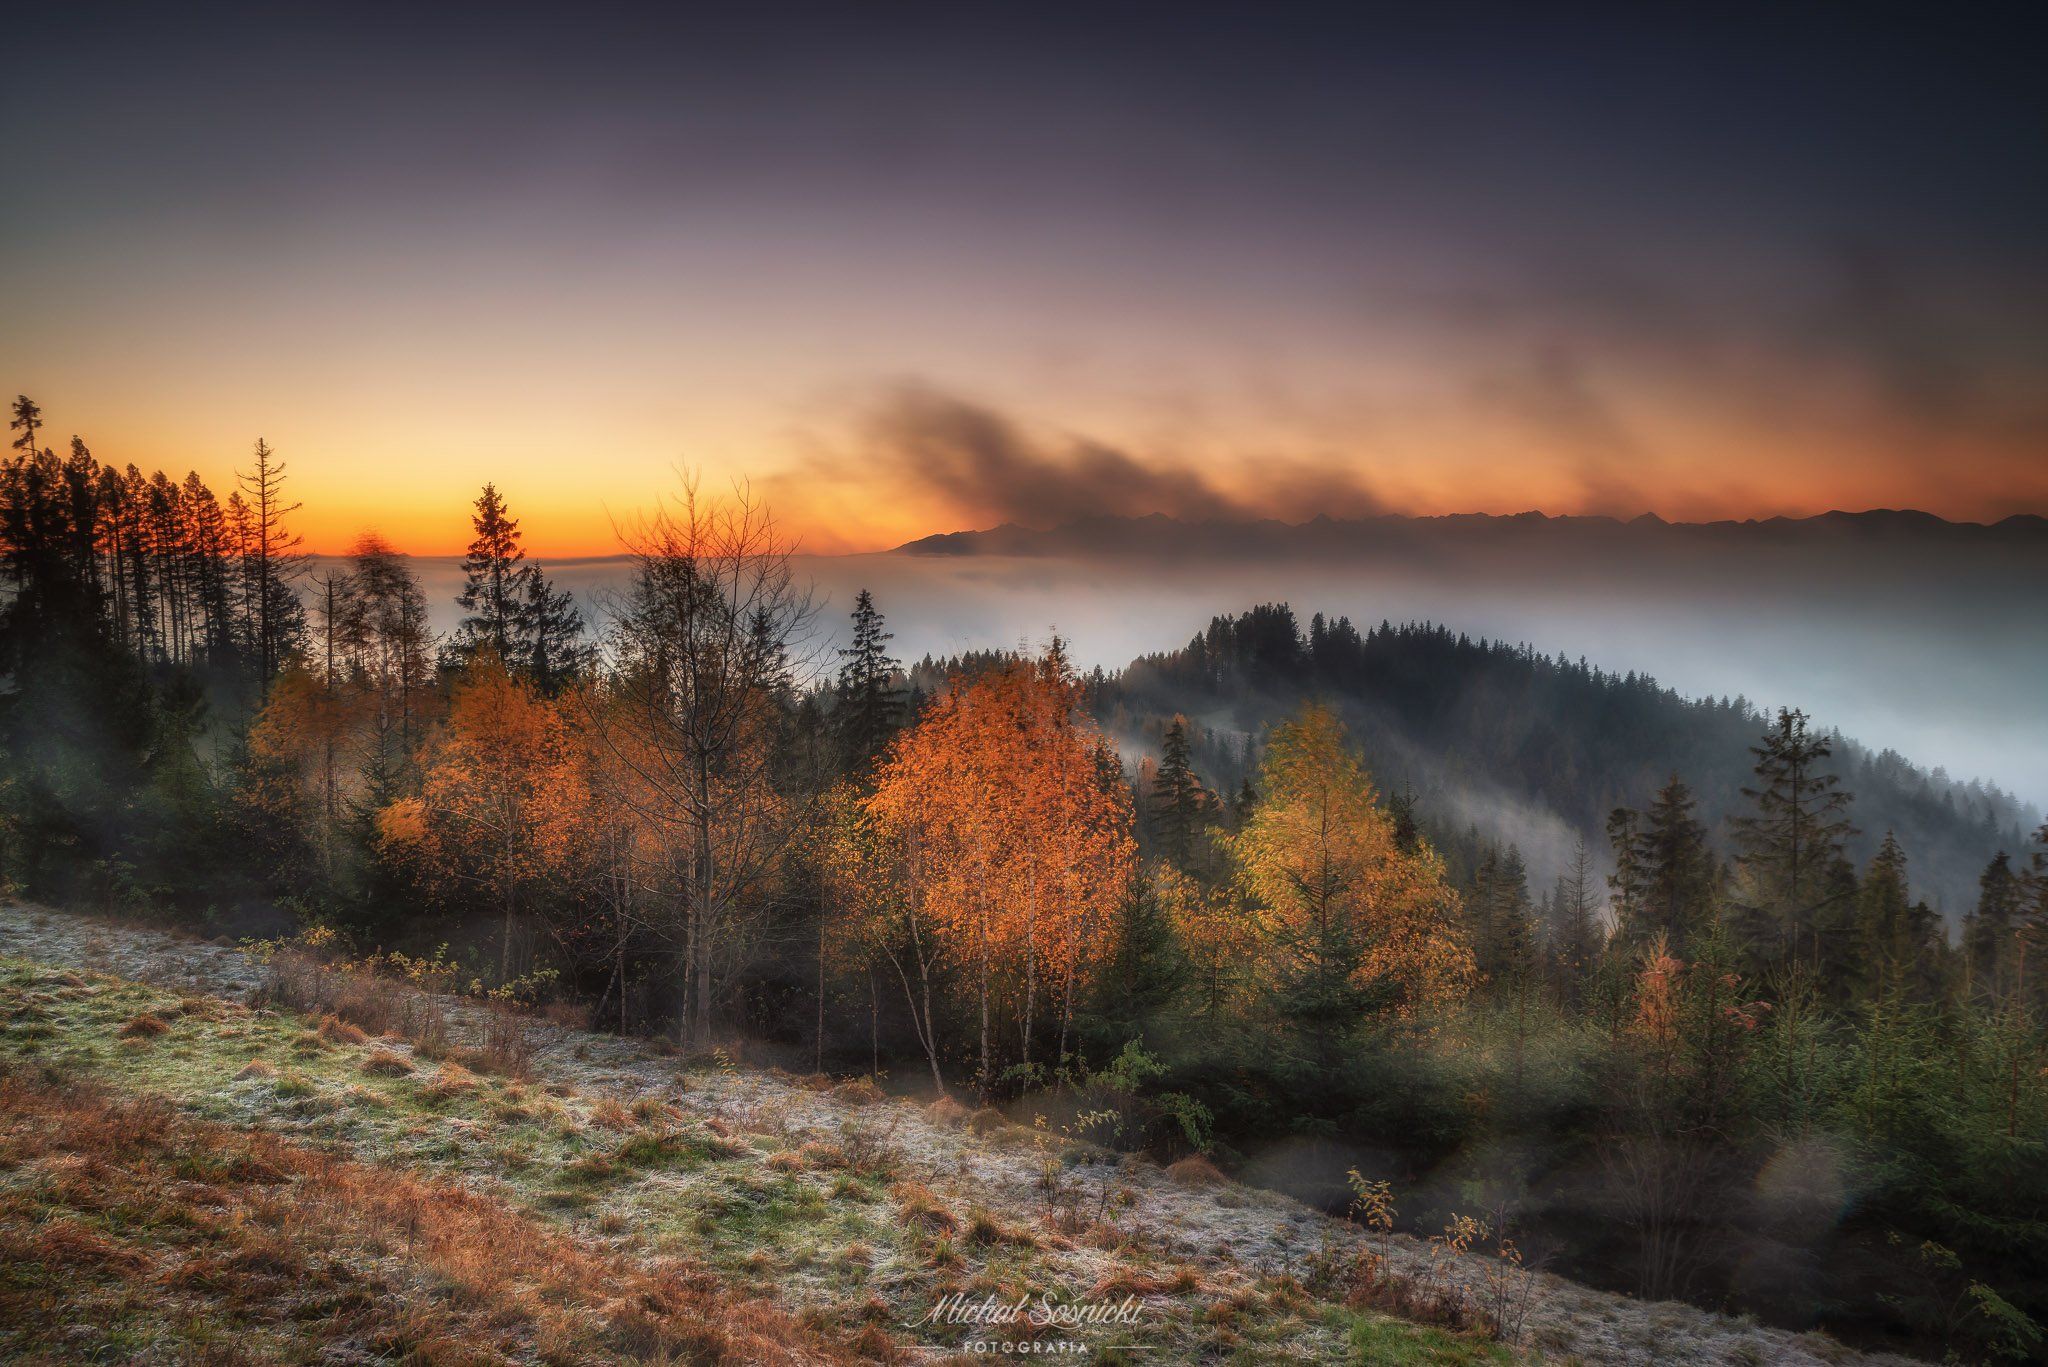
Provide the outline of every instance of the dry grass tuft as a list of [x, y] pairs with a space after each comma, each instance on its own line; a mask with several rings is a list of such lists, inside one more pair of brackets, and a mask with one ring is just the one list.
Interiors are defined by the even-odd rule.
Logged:
[[345, 1044], [361, 1044], [367, 1042], [368, 1036], [361, 1028], [332, 1014], [321, 1017], [317, 1030], [320, 1037], [332, 1043]]
[[890, 1189], [905, 1223], [928, 1233], [948, 1238], [959, 1231], [960, 1222], [926, 1186], [915, 1182], [900, 1182]]
[[805, 1164], [813, 1169], [824, 1170], [845, 1169], [850, 1164], [847, 1155], [839, 1146], [821, 1141], [813, 1141], [804, 1144], [798, 1152]]
[[378, 1049], [367, 1056], [359, 1066], [362, 1072], [369, 1075], [393, 1077], [411, 1075], [415, 1070], [415, 1066], [411, 1059], [404, 1055], [388, 1049]]
[[964, 1236], [965, 1243], [981, 1247], [1038, 1247], [1038, 1241], [1030, 1232], [1005, 1226], [987, 1209], [975, 1206], [970, 1212]]
[[868, 1322], [850, 1340], [848, 1348], [861, 1359], [887, 1363], [893, 1363], [906, 1360], [903, 1352], [880, 1326]]
[[1088, 1300], [1121, 1299], [1128, 1296], [1141, 1299], [1170, 1295], [1184, 1294], [1199, 1287], [1199, 1280], [1188, 1276], [1185, 1268], [1172, 1275], [1155, 1275], [1129, 1267], [1118, 1267], [1101, 1278], [1089, 1289], [1084, 1298]]
[[439, 1104], [474, 1091], [478, 1085], [476, 1076], [458, 1063], [451, 1060], [441, 1064], [434, 1075], [426, 1082], [422, 1090], [425, 1097], [431, 1102]]
[[556, 1000], [548, 1003], [539, 1010], [541, 1017], [553, 1024], [567, 1030], [581, 1032], [591, 1030], [593, 1023], [592, 1009], [586, 1004], [565, 1000]]
[[1200, 1154], [1191, 1154], [1169, 1165], [1165, 1170], [1168, 1176], [1182, 1185], [1194, 1187], [1205, 1187], [1226, 1183], [1228, 1178], [1207, 1156]]
[[168, 1032], [171, 1027], [158, 1016], [145, 1013], [132, 1018], [121, 1027], [119, 1033], [122, 1037], [132, 1039], [152, 1039]]
[[631, 1113], [635, 1121], [645, 1124], [672, 1124], [680, 1120], [680, 1113], [672, 1106], [653, 1096], [643, 1096], [632, 1102]]
[[634, 1128], [636, 1122], [633, 1114], [614, 1097], [602, 1097], [592, 1107], [588, 1117], [592, 1124], [605, 1128], [622, 1131]]
[[873, 1079], [866, 1077], [857, 1077], [840, 1082], [831, 1089], [831, 1093], [836, 1099], [854, 1106], [868, 1106], [878, 1104], [885, 1099], [885, 1093]]

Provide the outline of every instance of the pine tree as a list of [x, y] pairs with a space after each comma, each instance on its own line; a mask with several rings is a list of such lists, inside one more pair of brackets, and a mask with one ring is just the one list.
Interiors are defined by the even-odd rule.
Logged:
[[1900, 990], [1924, 997], [1937, 980], [1935, 956], [1938, 931], [1931, 911], [1923, 904], [1913, 904], [1910, 898], [1907, 855], [1891, 831], [1887, 831], [1879, 850], [1863, 876], [1856, 901], [1857, 962], [1859, 985], [1866, 998]]
[[1193, 857], [1196, 838], [1205, 815], [1204, 791], [1192, 768], [1185, 718], [1176, 713], [1162, 740], [1162, 757], [1150, 793], [1154, 835], [1162, 851], [1175, 867], [1187, 870]]
[[13, 439], [11, 444], [13, 448], [32, 458], [38, 453], [37, 432], [44, 426], [42, 411], [38, 405], [26, 395], [18, 395], [12, 406], [10, 430], [20, 431], [22, 435]]
[[288, 656], [303, 645], [306, 634], [305, 613], [290, 585], [304, 567], [301, 538], [290, 532], [286, 520], [302, 506], [297, 503], [286, 504], [283, 488], [286, 467], [260, 437], [254, 445], [252, 470], [235, 476], [247, 501], [246, 540], [240, 551], [248, 583], [251, 636], [260, 678], [266, 687]]
[[1397, 846], [1404, 852], [1413, 853], [1420, 843], [1421, 833], [1416, 814], [1416, 802], [1413, 792], [1404, 785], [1403, 789], [1388, 800], [1387, 810], [1394, 823], [1394, 836]]
[[1153, 866], [1141, 866], [1117, 908], [1111, 952], [1095, 987], [1096, 1003], [1090, 1021], [1094, 1044], [1112, 1053], [1130, 1040], [1146, 1042], [1189, 978], [1189, 964], [1174, 933], [1172, 920], [1161, 899], [1160, 878], [1174, 876]]
[[1577, 842], [1569, 870], [1559, 878], [1553, 899], [1551, 925], [1550, 955], [1561, 996], [1568, 1001], [1576, 1001], [1599, 956], [1601, 940], [1589, 852], [1583, 839]]
[[1242, 831], [1256, 815], [1260, 796], [1247, 776], [1241, 783], [1237, 793], [1231, 803], [1229, 817], [1233, 831]]
[[853, 625], [852, 645], [837, 652], [843, 661], [837, 681], [838, 727], [848, 769], [861, 770], [871, 764], [902, 722], [902, 699], [897, 682], [899, 662], [887, 654], [886, 647], [894, 635], [884, 629], [884, 619], [867, 588], [859, 590], [851, 617]]
[[1663, 936], [1672, 953], [1684, 957], [1692, 938], [1706, 930], [1715, 920], [1719, 877], [1703, 826], [1694, 818], [1694, 798], [1686, 786], [1675, 774], [1658, 793], [1646, 815], [1620, 808], [1610, 817], [1609, 828], [1618, 867], [1610, 878], [1618, 914], [1617, 939], [1632, 952]]
[[520, 634], [520, 620], [525, 609], [527, 573], [518, 520], [510, 516], [494, 484], [487, 483], [476, 501], [472, 520], [474, 535], [464, 562], [465, 584], [457, 600], [467, 614], [458, 625], [453, 647], [465, 660], [486, 646], [510, 669], [522, 666], [515, 644]]
[[1845, 814], [1851, 799], [1836, 775], [1822, 770], [1833, 751], [1828, 736], [1810, 733], [1806, 713], [1782, 708], [1760, 744], [1752, 749], [1758, 786], [1741, 790], [1756, 808], [1753, 814], [1734, 819], [1742, 877], [1737, 916], [1739, 937], [1755, 962], [1768, 964], [1799, 957], [1831, 979], [1846, 959], [1853, 881], [1843, 878], [1843, 844], [1855, 832]]
[[2022, 889], [2008, 853], [2001, 851], [1991, 860], [1979, 878], [1979, 899], [1974, 913], [1965, 920], [1963, 948], [1973, 993], [1989, 1000], [2006, 1001], [2020, 990], [2016, 932], [2020, 929]]
[[571, 593], [554, 588], [539, 565], [526, 560], [519, 525], [493, 484], [486, 484], [476, 502], [472, 520], [474, 535], [464, 562], [465, 586], [456, 600], [465, 611], [448, 651], [456, 661], [469, 661], [485, 648], [548, 697], [589, 667], [593, 652], [583, 640], [584, 625]]
[[1532, 906], [1527, 886], [1526, 865], [1518, 848], [1512, 844], [1504, 851], [1489, 851], [1475, 875], [1472, 893], [1468, 900], [1468, 920], [1475, 959], [1481, 973], [1498, 986], [1526, 982], [1535, 965]]
[[526, 566], [516, 634], [518, 663], [535, 687], [545, 696], [557, 695], [570, 682], [589, 671], [596, 652], [586, 640], [582, 615], [569, 591], [555, 588], [537, 564]]

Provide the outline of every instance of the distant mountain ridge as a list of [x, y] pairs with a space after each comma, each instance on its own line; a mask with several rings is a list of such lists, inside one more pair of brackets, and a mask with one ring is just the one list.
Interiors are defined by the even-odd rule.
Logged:
[[992, 528], [935, 534], [896, 546], [895, 553], [940, 556], [1009, 555], [1227, 555], [1309, 557], [1366, 553], [1405, 545], [1550, 541], [1619, 546], [1830, 545], [1893, 542], [2048, 552], [2048, 516], [2016, 513], [1993, 523], [1957, 522], [1918, 510], [1875, 509], [1857, 512], [1837, 510], [1811, 516], [1673, 523], [1649, 513], [1627, 520], [1601, 515], [1549, 515], [1536, 510], [1513, 514], [1381, 515], [1344, 519], [1321, 516], [1295, 524], [1274, 519], [1189, 521], [1160, 514], [1084, 518], [1041, 529], [1006, 523]]

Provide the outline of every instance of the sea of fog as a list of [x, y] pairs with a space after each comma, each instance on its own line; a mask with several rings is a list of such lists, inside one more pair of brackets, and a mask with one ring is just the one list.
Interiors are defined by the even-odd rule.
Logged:
[[[1214, 616], [1270, 601], [1290, 601], [1304, 622], [1313, 611], [1349, 616], [1362, 627], [1382, 621], [1432, 620], [1475, 635], [1525, 643], [1618, 672], [1645, 672], [1688, 696], [1743, 696], [1762, 706], [1802, 706], [1822, 725], [1961, 778], [1986, 778], [2036, 806], [2048, 806], [2048, 615], [2038, 607], [2039, 582], [1894, 564], [1808, 578], [1791, 589], [1778, 571], [1741, 561], [1691, 567], [1536, 566], [1456, 559], [1409, 565], [1192, 560], [1163, 565], [1137, 561], [889, 554], [797, 558], [797, 575], [812, 586], [819, 609], [811, 655], [829, 669], [856, 591], [870, 588], [895, 635], [891, 650], [906, 660], [976, 648], [1041, 644], [1057, 630], [1082, 666], [1120, 667], [1138, 655], [1182, 646]], [[549, 569], [594, 614], [625, 583], [626, 562], [606, 559], [563, 562]], [[457, 559], [415, 560], [433, 606], [436, 629], [453, 629], [461, 574]]]

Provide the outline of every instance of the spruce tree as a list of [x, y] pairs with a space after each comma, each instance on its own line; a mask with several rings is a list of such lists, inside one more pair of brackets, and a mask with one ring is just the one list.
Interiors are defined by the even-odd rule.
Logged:
[[1176, 868], [1189, 868], [1206, 805], [1202, 787], [1192, 768], [1185, 718], [1176, 714], [1167, 728], [1162, 741], [1162, 757], [1152, 787], [1150, 802], [1154, 836], [1163, 852]]
[[595, 652], [585, 640], [583, 618], [570, 591], [555, 588], [537, 564], [527, 566], [518, 620], [518, 662], [541, 693], [552, 696], [590, 668]]
[[302, 506], [284, 501], [285, 466], [260, 437], [254, 445], [251, 471], [236, 473], [241, 493], [246, 496], [243, 543], [239, 548], [246, 580], [248, 632], [262, 685], [266, 687], [290, 655], [300, 649], [308, 638], [305, 611], [291, 585], [304, 568], [301, 538], [289, 530], [286, 520]]
[[1089, 1043], [1111, 1055], [1133, 1039], [1157, 1047], [1156, 1029], [1189, 978], [1189, 967], [1159, 893], [1156, 868], [1142, 865], [1117, 909], [1117, 930], [1112, 953], [1097, 978], [1095, 1011], [1088, 1013]]
[[1551, 957], [1562, 998], [1575, 1002], [1598, 957], [1601, 940], [1589, 852], [1582, 838], [1576, 844], [1570, 869], [1560, 877], [1553, 901]]
[[1518, 848], [1510, 843], [1505, 851], [1490, 851], [1475, 876], [1469, 914], [1475, 959], [1482, 974], [1498, 986], [1523, 983], [1529, 978], [1535, 965], [1535, 942], [1531, 899], [1528, 892], [1525, 862]]
[[1663, 934], [1673, 953], [1683, 958], [1691, 941], [1716, 921], [1719, 874], [1702, 825], [1694, 818], [1695, 800], [1686, 785], [1674, 774], [1644, 814], [1619, 808], [1609, 820], [1609, 833], [1614, 842], [1617, 870], [1610, 878], [1620, 917], [1617, 936], [1629, 950], [1637, 949]]
[[1769, 964], [1799, 958], [1829, 977], [1846, 961], [1853, 879], [1843, 878], [1843, 845], [1855, 832], [1845, 814], [1851, 799], [1824, 765], [1833, 752], [1828, 736], [1811, 733], [1805, 712], [1782, 708], [1760, 744], [1752, 748], [1757, 786], [1742, 789], [1756, 810], [1734, 820], [1742, 876], [1737, 904], [1738, 937], [1754, 963]]
[[518, 521], [510, 515], [494, 484], [487, 483], [475, 502], [472, 522], [474, 534], [464, 561], [465, 585], [456, 599], [466, 614], [457, 627], [454, 648], [465, 660], [487, 646], [508, 669], [520, 667], [515, 644], [520, 634], [520, 621], [526, 609], [527, 575]]
[[1939, 933], [1929, 908], [1910, 899], [1907, 855], [1889, 830], [1861, 880], [1856, 903], [1857, 974], [1859, 987], [1866, 997], [1902, 992], [1923, 997], [1934, 984], [1936, 943]]
[[1416, 802], [1412, 791], [1405, 784], [1403, 789], [1388, 800], [1388, 811], [1394, 823], [1394, 835], [1397, 846], [1405, 853], [1414, 853], [1421, 841], [1421, 833], [1416, 814]]
[[472, 513], [473, 538], [464, 561], [465, 584], [457, 600], [465, 612], [447, 652], [458, 662], [467, 662], [485, 648], [495, 654], [508, 670], [526, 676], [542, 693], [553, 694], [588, 667], [592, 652], [583, 641], [584, 625], [571, 593], [554, 588], [540, 566], [526, 559], [519, 525], [493, 484], [485, 484]]
[[1963, 950], [1973, 994], [2002, 1003], [2019, 989], [2016, 932], [2020, 929], [2022, 889], [2008, 853], [2001, 851], [1992, 859], [1980, 876], [1978, 905], [1964, 923]]
[[853, 633], [851, 646], [838, 650], [842, 661], [837, 684], [837, 720], [843, 755], [849, 770], [862, 770], [873, 762], [901, 722], [902, 701], [897, 682], [899, 662], [886, 653], [893, 634], [884, 629], [884, 615], [876, 608], [871, 592], [865, 587], [858, 592], [852, 614]]

